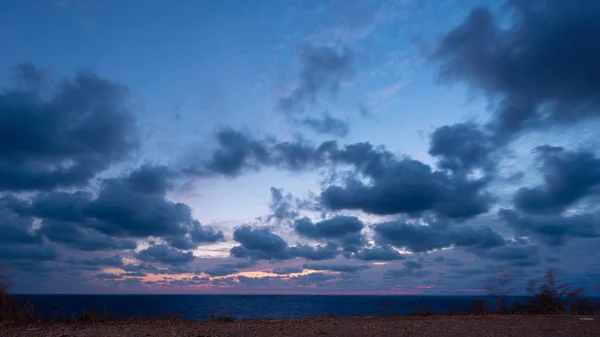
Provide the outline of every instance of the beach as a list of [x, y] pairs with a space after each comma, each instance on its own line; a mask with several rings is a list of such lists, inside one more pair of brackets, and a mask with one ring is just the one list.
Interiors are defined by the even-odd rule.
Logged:
[[321, 336], [539, 336], [600, 336], [600, 316], [578, 316], [572, 315], [550, 316], [518, 315], [504, 316], [488, 315], [486, 316], [445, 316], [380, 318], [376, 317], [354, 318], [283, 319], [279, 320], [256, 319], [236, 322], [154, 320], [109, 321], [100, 323], [68, 322], [41, 322], [22, 325], [4, 324], [0, 326], [0, 336], [62, 336], [190, 336]]

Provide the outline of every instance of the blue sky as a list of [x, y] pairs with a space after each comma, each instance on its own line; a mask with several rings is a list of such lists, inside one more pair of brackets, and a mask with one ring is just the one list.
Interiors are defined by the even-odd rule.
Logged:
[[[16, 236], [2, 241], [5, 267], [16, 292], [155, 293], [254, 293], [275, 292], [374, 293], [457, 293], [478, 291], [501, 270], [510, 270], [518, 283], [555, 267], [566, 280], [597, 292], [598, 227], [595, 203], [600, 184], [597, 151], [596, 79], [588, 73], [600, 51], [588, 38], [600, 28], [585, 16], [598, 10], [598, 6], [559, 5], [553, 0], [536, 0], [537, 7], [522, 2], [468, 1], [233, 1], [48, 1], [6, 1], [0, 4], [0, 42], [7, 53], [0, 53], [1, 114], [7, 130], [23, 136], [3, 139], [6, 174], [0, 173], [0, 189], [6, 233]], [[65, 206], [69, 199], [79, 206], [49, 214], [42, 205], [52, 199]], [[348, 146], [367, 142], [374, 147], [351, 160]], [[138, 189], [133, 180], [138, 172], [156, 190]], [[552, 30], [555, 26], [571, 34], [572, 46], [560, 48], [568, 39]], [[320, 143], [337, 140], [338, 148], [319, 153]], [[283, 144], [303, 145], [303, 153], [281, 150]], [[31, 101], [17, 101], [12, 92], [32, 93]], [[41, 286], [37, 280], [50, 277], [64, 282]], [[114, 90], [127, 98], [114, 98], [102, 90]]]

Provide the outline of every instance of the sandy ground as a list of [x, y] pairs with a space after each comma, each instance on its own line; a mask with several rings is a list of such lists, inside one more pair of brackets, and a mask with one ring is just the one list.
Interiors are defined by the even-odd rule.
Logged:
[[600, 336], [600, 316], [589, 316], [595, 320], [580, 320], [580, 316], [438, 316], [434, 317], [361, 318], [294, 319], [278, 320], [254, 320], [237, 323], [148, 321], [144, 322], [74, 323], [39, 323], [22, 326], [0, 325], [0, 336], [186, 336], [312, 336], [483, 336]]

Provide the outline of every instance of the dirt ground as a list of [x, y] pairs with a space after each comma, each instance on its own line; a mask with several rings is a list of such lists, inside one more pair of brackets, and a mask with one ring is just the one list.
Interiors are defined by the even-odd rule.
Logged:
[[294, 319], [276, 320], [253, 320], [236, 323], [158, 321], [142, 321], [95, 323], [57, 323], [45, 322], [19, 326], [7, 324], [0, 325], [0, 336], [149, 336], [269, 336], [401, 336], [588, 336], [600, 336], [600, 316], [585, 316], [594, 320], [581, 320], [581, 316], [436, 316], [432, 317], [359, 318]]

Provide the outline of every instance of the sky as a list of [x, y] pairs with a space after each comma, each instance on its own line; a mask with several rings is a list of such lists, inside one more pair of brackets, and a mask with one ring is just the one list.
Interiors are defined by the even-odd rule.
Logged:
[[554, 269], [561, 280], [592, 294], [600, 294], [600, 161], [598, 130], [600, 123], [600, 3], [589, 1], [533, 0], [479, 1], [456, 0], [248, 1], [79, 0], [9, 1], [0, 2], [0, 46], [0, 94], [0, 276], [14, 293], [281, 294], [379, 294], [468, 295], [485, 293], [495, 281], [510, 274], [516, 293], [523, 293], [526, 282]]

